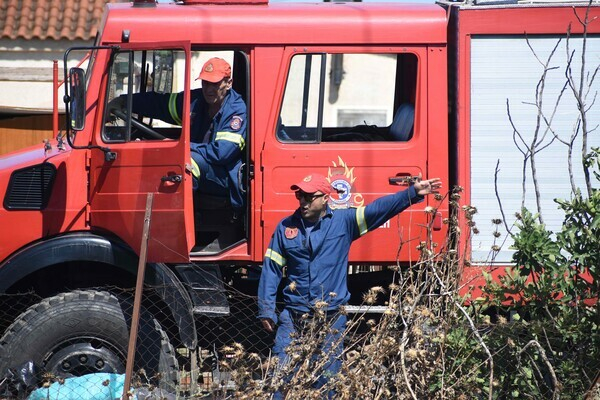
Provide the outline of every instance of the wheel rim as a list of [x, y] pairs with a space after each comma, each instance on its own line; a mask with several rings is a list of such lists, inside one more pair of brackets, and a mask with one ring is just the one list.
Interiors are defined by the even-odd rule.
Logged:
[[43, 363], [46, 370], [57, 376], [68, 377], [81, 376], [86, 374], [103, 372], [120, 374], [125, 372], [124, 359], [124, 355], [106, 340], [92, 337], [78, 337], [80, 338], [70, 339], [59, 344], [45, 357]]

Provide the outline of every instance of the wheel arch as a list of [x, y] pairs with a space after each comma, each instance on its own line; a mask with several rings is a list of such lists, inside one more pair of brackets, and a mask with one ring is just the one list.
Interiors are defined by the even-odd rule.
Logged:
[[[76, 232], [50, 238], [27, 246], [15, 253], [0, 265], [0, 294], [14, 293], [16, 288], [25, 288], [33, 283], [35, 275], [51, 269], [69, 271], [68, 266], [85, 266], [90, 272], [96, 264], [110, 268], [111, 273], [116, 272], [117, 276], [111, 276], [112, 283], [125, 282], [135, 284], [139, 258], [130, 247], [119, 239], [91, 232]], [[152, 263], [147, 266], [145, 278], [146, 283], [155, 287], [155, 291], [169, 308], [173, 319], [177, 325], [181, 341], [187, 348], [195, 348], [197, 341], [192, 303], [188, 292], [178, 277], [166, 264]], [[69, 286], [69, 290], [78, 289], [98, 285], [98, 281], [94, 281], [95, 275], [89, 277], [79, 276], [75, 285], [78, 287]], [[50, 287], [47, 292], [58, 292], [67, 288], [61, 287]]]

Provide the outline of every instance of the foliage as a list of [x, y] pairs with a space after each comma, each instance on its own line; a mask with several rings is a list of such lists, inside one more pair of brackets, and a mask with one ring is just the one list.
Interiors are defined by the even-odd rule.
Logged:
[[[591, 291], [589, 282], [579, 278], [581, 269], [570, 267], [576, 256], [561, 251], [563, 233], [555, 235], [545, 229], [528, 210], [523, 210], [515, 243], [519, 267], [509, 268], [499, 282], [488, 281], [487, 300], [470, 301], [457, 295], [461, 261], [459, 219], [464, 218], [471, 227], [475, 207], [456, 207], [446, 222], [450, 234], [443, 246], [429, 241], [419, 243], [420, 261], [408, 269], [396, 267], [396, 279], [386, 288], [374, 287], [364, 295], [365, 308], [385, 299], [386, 310], [379, 316], [366, 312], [351, 320], [343, 336], [344, 346], [342, 371], [330, 379], [328, 384], [320, 388], [313, 386], [316, 379], [326, 373], [324, 366], [328, 355], [322, 351], [321, 344], [330, 327], [330, 319], [317, 308], [307, 319], [307, 328], [297, 335], [288, 350], [289, 358], [285, 363], [272, 358], [261, 360], [256, 354], [247, 354], [238, 344], [222, 349], [227, 356], [221, 365], [222, 371], [231, 371], [237, 386], [230, 399], [270, 399], [277, 390], [288, 399], [322, 399], [332, 392], [335, 399], [565, 399], [579, 399], [588, 388], [600, 366], [600, 342], [596, 303], [587, 304], [583, 301]], [[456, 187], [449, 195], [450, 202], [459, 202], [461, 189]], [[579, 246], [582, 250], [577, 259], [582, 261], [585, 246]], [[433, 215], [436, 211], [428, 209], [426, 213]]]
[[[512, 344], [502, 350], [508, 354], [500, 359], [517, 359], [526, 379], [513, 382], [505, 381], [506, 390], [526, 393], [534, 399], [560, 395], [561, 399], [577, 399], [589, 387], [599, 367], [600, 353], [600, 311], [597, 304], [597, 298], [600, 291], [600, 278], [598, 270], [600, 263], [600, 191], [596, 190], [587, 199], [578, 190], [570, 200], [554, 200], [565, 213], [561, 231], [555, 233], [549, 231], [526, 208], [518, 215], [517, 232], [513, 235], [515, 252], [513, 258], [515, 266], [506, 269], [499, 282], [489, 279], [486, 289], [490, 305], [522, 317], [512, 321], [510, 331], [497, 331], [499, 337], [504, 337]], [[594, 173], [596, 179], [600, 178], [598, 148], [594, 150], [587, 159], [588, 165], [597, 169]], [[551, 368], [540, 369], [540, 361]], [[529, 342], [536, 344], [524, 350]]]

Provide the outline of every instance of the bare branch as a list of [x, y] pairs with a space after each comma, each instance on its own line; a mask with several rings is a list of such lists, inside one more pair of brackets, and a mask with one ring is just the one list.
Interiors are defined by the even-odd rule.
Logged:
[[520, 350], [519, 355], [523, 353], [527, 348], [532, 347], [536, 347], [540, 355], [547, 367], [550, 373], [552, 379], [553, 387], [553, 391], [552, 400], [558, 400], [560, 395], [560, 386], [553, 367], [549, 360], [547, 356], [544, 348], [535, 340], [531, 340]]
[[501, 214], [503, 223], [508, 233], [511, 234], [511, 232], [508, 226], [507, 222], [498, 190], [498, 177], [500, 160], [498, 159], [496, 164], [494, 176], [494, 186], [496, 198], [497, 199]]

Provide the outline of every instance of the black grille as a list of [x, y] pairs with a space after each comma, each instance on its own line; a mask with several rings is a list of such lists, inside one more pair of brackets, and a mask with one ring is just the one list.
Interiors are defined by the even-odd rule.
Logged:
[[7, 209], [17, 210], [21, 209], [32, 210], [40, 210], [45, 208], [48, 202], [56, 173], [56, 167], [52, 164], [45, 163], [14, 171], [11, 176], [6, 196], [4, 200], [4, 207]]

